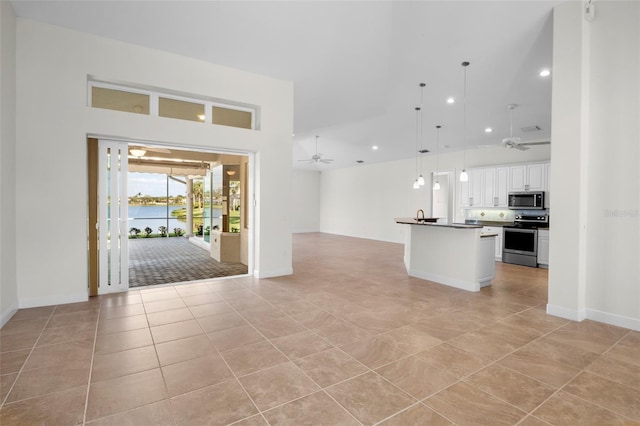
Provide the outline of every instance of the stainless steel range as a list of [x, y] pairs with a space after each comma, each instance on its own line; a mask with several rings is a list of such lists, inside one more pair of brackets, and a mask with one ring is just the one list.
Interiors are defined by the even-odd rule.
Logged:
[[502, 262], [506, 263], [517, 264], [526, 266], [537, 267], [538, 239], [538, 228], [548, 228], [549, 224], [549, 218], [547, 214], [534, 213], [536, 214], [519, 213], [515, 215], [514, 225], [504, 226]]

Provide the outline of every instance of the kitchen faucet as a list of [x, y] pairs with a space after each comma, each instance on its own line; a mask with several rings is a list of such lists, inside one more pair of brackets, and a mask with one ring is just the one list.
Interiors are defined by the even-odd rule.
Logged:
[[[424, 219], [425, 218], [424, 213], [425, 212], [421, 209], [420, 208], [417, 212], [416, 217], [417, 220], [422, 219]], [[422, 218], [420, 218], [420, 213], [422, 213]]]

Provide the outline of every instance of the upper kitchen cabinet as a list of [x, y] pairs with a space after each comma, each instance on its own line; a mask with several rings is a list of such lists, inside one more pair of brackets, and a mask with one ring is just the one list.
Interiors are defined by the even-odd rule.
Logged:
[[545, 163], [545, 178], [546, 176], [545, 185], [545, 200], [544, 204], [546, 209], [550, 209], [550, 170], [551, 164], [549, 163]]
[[509, 178], [509, 167], [499, 167], [495, 169], [495, 207], [508, 207]]
[[514, 166], [510, 167], [509, 187], [509, 191], [513, 192], [524, 191], [544, 191], [546, 183], [546, 172], [544, 162], [524, 165]]
[[468, 172], [468, 181], [464, 182], [458, 182], [459, 206], [462, 207], [483, 207], [483, 169], [470, 169]]
[[499, 167], [497, 168], [488, 168], [482, 169], [482, 207], [507, 207], [508, 201], [509, 167]]

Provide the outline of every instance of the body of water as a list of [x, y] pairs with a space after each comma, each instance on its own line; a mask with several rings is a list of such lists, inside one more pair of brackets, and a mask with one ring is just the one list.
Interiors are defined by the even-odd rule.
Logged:
[[[128, 205], [128, 224], [127, 229], [134, 227], [139, 229], [143, 232], [146, 227], [150, 227], [154, 233], [158, 233], [159, 226], [167, 226], [169, 232], [173, 232], [173, 228], [180, 228], [186, 232], [186, 219], [183, 221], [171, 216], [171, 212], [184, 208], [186, 206], [170, 206], [168, 207], [160, 205], [145, 206], [135, 205]], [[221, 216], [221, 209], [213, 209], [214, 216]], [[167, 224], [167, 216], [168, 218], [168, 227]]]

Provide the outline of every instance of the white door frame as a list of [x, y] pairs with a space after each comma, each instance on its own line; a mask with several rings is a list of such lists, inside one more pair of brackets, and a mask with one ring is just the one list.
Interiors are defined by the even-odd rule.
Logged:
[[98, 294], [126, 291], [129, 287], [128, 266], [128, 201], [127, 188], [128, 166], [128, 143], [114, 140], [98, 139], [98, 211], [99, 267]]

